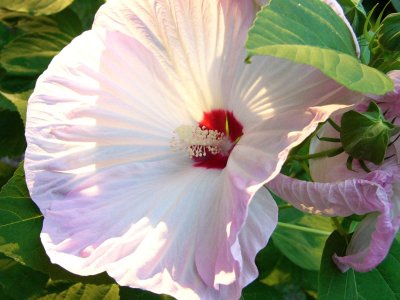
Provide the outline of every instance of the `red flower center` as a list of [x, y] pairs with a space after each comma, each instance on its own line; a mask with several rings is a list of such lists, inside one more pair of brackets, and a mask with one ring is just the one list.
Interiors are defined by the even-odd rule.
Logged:
[[229, 156], [229, 155], [240, 138], [243, 134], [243, 125], [237, 120], [232, 112], [220, 109], [214, 110], [204, 113], [203, 118], [199, 124], [200, 131], [209, 132], [217, 136], [217, 142], [214, 147], [203, 147], [203, 155], [196, 155], [192, 156], [195, 167], [202, 167], [210, 169], [222, 169], [226, 166]]

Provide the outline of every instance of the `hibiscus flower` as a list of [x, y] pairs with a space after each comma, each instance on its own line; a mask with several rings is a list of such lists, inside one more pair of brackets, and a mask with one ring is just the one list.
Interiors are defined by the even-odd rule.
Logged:
[[336, 109], [354, 103], [359, 96], [336, 83], [314, 68], [271, 57], [253, 57], [253, 64], [245, 64], [246, 52], [244, 48], [247, 32], [253, 21], [258, 7], [252, 0], [109, 0], [97, 13], [93, 29], [79, 36], [58, 55], [39, 79], [29, 102], [26, 134], [28, 143], [25, 164], [27, 182], [32, 198], [42, 211], [44, 218], [41, 240], [52, 262], [80, 275], [96, 274], [105, 271], [122, 285], [168, 294], [181, 299], [236, 299], [240, 297], [241, 289], [257, 277], [257, 269], [254, 263], [255, 254], [265, 246], [277, 222], [277, 205], [263, 185], [277, 175], [291, 148], [303, 140]]
[[[386, 256], [400, 226], [400, 158], [399, 153], [400, 141], [395, 134], [391, 139], [383, 164], [377, 165], [367, 161], [364, 166], [354, 159], [351, 171], [347, 165], [349, 155], [345, 153], [336, 156], [309, 160], [310, 170], [314, 182], [307, 182], [290, 178], [281, 174], [268, 184], [269, 188], [296, 207], [304, 211], [327, 216], [335, 216], [366, 215], [357, 227], [348, 246], [344, 257], [334, 256], [334, 260], [339, 268], [343, 271], [352, 268], [361, 272], [366, 272], [376, 267]], [[394, 120], [395, 124], [400, 125], [400, 71], [392, 71], [388, 75], [394, 82], [395, 90], [382, 97], [371, 97], [355, 108], [361, 112], [366, 111], [371, 100], [375, 100], [385, 113], [385, 117], [389, 120]], [[337, 148], [338, 144], [313, 138], [310, 148], [310, 154], [317, 153]], [[331, 125], [325, 124], [318, 133], [319, 137], [339, 138], [339, 133]], [[343, 111], [332, 117], [336, 121], [340, 121]], [[370, 171], [365, 170], [366, 166]]]

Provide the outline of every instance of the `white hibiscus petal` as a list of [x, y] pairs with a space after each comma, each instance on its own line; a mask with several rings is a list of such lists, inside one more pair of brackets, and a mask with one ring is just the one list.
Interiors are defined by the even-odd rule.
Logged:
[[[205, 299], [202, 295], [213, 295], [212, 299], [217, 299], [219, 294], [212, 286], [208, 286], [199, 274], [199, 265], [194, 259], [200, 257], [203, 264], [215, 266], [215, 262], [209, 258], [211, 251], [225, 247], [228, 212], [220, 211], [224, 206], [219, 187], [222, 183], [221, 171], [200, 168], [190, 168], [180, 171], [172, 161], [168, 166], [155, 163], [131, 164], [111, 168], [88, 178], [69, 193], [67, 198], [52, 203], [51, 207], [44, 211], [45, 219], [41, 237], [47, 252], [54, 263], [60, 264], [75, 273], [85, 275], [106, 271], [121, 284], [149, 290], [158, 293], [166, 293], [179, 298], [198, 298]], [[221, 240], [213, 240], [214, 247], [207, 246], [207, 251], [203, 252], [196, 246], [202, 241], [206, 244], [208, 236], [219, 236]], [[93, 235], [93, 228], [97, 228], [99, 234]], [[220, 227], [223, 231], [217, 232]]]
[[[350, 91], [324, 75], [318, 70], [309, 66], [296, 64], [290, 61], [267, 56], [265, 57], [253, 57], [251, 64], [240, 64], [231, 85], [232, 89], [227, 89], [227, 93], [224, 97], [226, 100], [228, 108], [236, 113], [237, 118], [241, 121], [244, 127], [248, 127], [267, 119], [272, 118], [280, 118], [278, 114], [285, 113], [290, 110], [305, 110], [310, 107], [317, 106], [322, 106], [328, 104], [335, 104], [345, 106], [351, 105], [362, 100], [363, 96], [357, 93]], [[340, 108], [340, 106], [335, 107], [331, 107], [331, 112]]]
[[137, 39], [146, 47], [151, 50], [167, 69], [172, 67], [185, 84], [183, 88], [192, 100], [201, 102], [203, 110], [207, 111], [222, 106], [222, 99], [224, 86], [230, 83], [237, 64], [242, 63], [241, 57], [244, 53], [244, 44], [248, 29], [252, 22], [255, 14], [255, 6], [251, 0], [240, 1], [190, 0], [182, 1], [136, 0], [132, 1], [124, 0], [110, 0], [97, 12], [93, 29], [104, 28], [120, 31]]
[[261, 188], [254, 196], [250, 204], [247, 217], [246, 222], [239, 235], [239, 241], [242, 251], [243, 267], [240, 285], [244, 287], [258, 277], [258, 269], [254, 263], [256, 254], [266, 245], [271, 235], [277, 224], [278, 208], [274, 199], [267, 189]]

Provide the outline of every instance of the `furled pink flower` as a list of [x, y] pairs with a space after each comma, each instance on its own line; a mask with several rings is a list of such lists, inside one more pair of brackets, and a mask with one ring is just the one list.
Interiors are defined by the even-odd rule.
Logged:
[[243, 287], [256, 278], [255, 255], [267, 242], [277, 222], [277, 207], [270, 194], [262, 186], [277, 175], [291, 148], [299, 143], [336, 109], [353, 103], [360, 96], [347, 90], [314, 68], [271, 57], [254, 57], [251, 65], [244, 63], [246, 55], [244, 47], [247, 32], [255, 16], [256, 8], [253, 0], [108, 0], [98, 13], [92, 30], [78, 37], [58, 55], [40, 78], [29, 102], [26, 134], [28, 142], [25, 164], [27, 182], [32, 198], [45, 216], [41, 238], [50, 260], [77, 274], [86, 275], [107, 271], [119, 284], [172, 295], [181, 299], [238, 299]]
[[[346, 165], [348, 155], [344, 153], [330, 158], [311, 159], [309, 162], [310, 166], [310, 171], [315, 182], [306, 182], [279, 175], [268, 185], [272, 190], [296, 207], [304, 211], [329, 216], [348, 216], [354, 214], [367, 215], [361, 222], [353, 235], [344, 257], [334, 256], [334, 261], [343, 272], [350, 267], [358, 271], [364, 272], [375, 268], [386, 256], [400, 225], [400, 177], [399, 154], [398, 150], [400, 141], [394, 136], [386, 154], [387, 159], [379, 166], [366, 162], [367, 167], [373, 172], [366, 173], [357, 160], [353, 160], [353, 171], [349, 170]], [[382, 97], [374, 97], [388, 119], [400, 117], [400, 71], [393, 71], [388, 74], [395, 84], [395, 90]], [[336, 143], [321, 141], [317, 138], [313, 138], [310, 148], [310, 153], [315, 153], [339, 147]], [[321, 137], [339, 137], [339, 133], [327, 123], [317, 134]], [[360, 111], [365, 111], [371, 99], [355, 107]], [[339, 121], [343, 112], [334, 116], [334, 120]], [[400, 125], [400, 118], [394, 122]]]

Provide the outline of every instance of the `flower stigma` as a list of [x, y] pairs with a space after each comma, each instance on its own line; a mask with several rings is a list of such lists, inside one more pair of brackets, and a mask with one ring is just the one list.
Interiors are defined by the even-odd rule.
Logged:
[[210, 169], [223, 169], [226, 165], [231, 152], [243, 134], [243, 127], [240, 122], [236, 119], [232, 112], [220, 109], [218, 109], [203, 114], [203, 118], [198, 125], [182, 125], [175, 129], [174, 136], [171, 141], [171, 145], [174, 151], [185, 151], [194, 162], [194, 167], [202, 167]]

